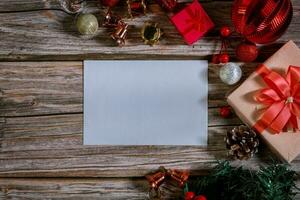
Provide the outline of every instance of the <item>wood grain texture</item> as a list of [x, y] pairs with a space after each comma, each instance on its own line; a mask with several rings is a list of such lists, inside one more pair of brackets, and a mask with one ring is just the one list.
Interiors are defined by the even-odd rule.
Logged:
[[[0, 179], [0, 199], [18, 199], [28, 199], [32, 200], [39, 199], [51, 200], [58, 199], [93, 199], [98, 199], [105, 200], [109, 199], [120, 200], [143, 200], [148, 199], [148, 184], [145, 179], [122, 179], [118, 178], [112, 179], [96, 179], [92, 178], [80, 179], [54, 179]], [[173, 184], [162, 184], [162, 195], [164, 195], [165, 199], [177, 199], [181, 194], [181, 190]]]
[[[0, 62], [0, 116], [5, 117], [24, 116], [57, 114], [72, 113], [82, 113], [83, 99], [83, 69], [82, 62]], [[215, 108], [219, 106], [225, 105], [224, 98], [232, 88], [231, 86], [227, 86], [219, 80], [218, 75], [220, 66], [209, 64], [209, 104], [211, 120], [209, 125], [217, 125], [218, 121], [223, 119], [213, 117], [218, 113]], [[244, 78], [248, 76], [255, 68], [257, 64], [250, 64], [244, 65], [240, 63], [243, 68], [244, 74]], [[231, 121], [235, 123], [237, 121]]]
[[[209, 142], [207, 147], [183, 146], [82, 146], [82, 114], [71, 114], [71, 115], [32, 117], [22, 117], [6, 118], [1, 127], [0, 177], [140, 177], [161, 166], [172, 168], [177, 168], [190, 169], [193, 175], [199, 175], [205, 173], [212, 168], [216, 164], [218, 160], [226, 158], [225, 146], [223, 140], [226, 130], [230, 126], [209, 127]], [[258, 164], [263, 164], [269, 160], [271, 154], [267, 149], [262, 148], [261, 153], [256, 157], [247, 162], [247, 166], [256, 169]], [[300, 163], [297, 158], [293, 163], [293, 168], [298, 171]], [[234, 164], [241, 164], [244, 162], [234, 162]]]
[[[78, 34], [74, 25], [74, 15], [67, 14], [60, 5], [60, 0], [2, 0], [0, 4], [0, 61], [15, 61], [13, 62], [0, 62], [0, 178], [0, 199], [118, 199], [147, 199], [147, 184], [143, 176], [163, 165], [168, 168], [190, 169], [193, 175], [205, 174], [215, 166], [218, 160], [227, 158], [223, 139], [227, 129], [242, 122], [234, 115], [227, 119], [220, 118], [218, 113], [219, 107], [227, 103], [223, 100], [234, 88], [222, 84], [218, 77], [218, 65], [209, 64], [209, 141], [207, 147], [180, 146], [83, 146], [82, 85], [82, 60], [87, 59], [194, 59], [207, 58], [220, 48], [217, 29], [222, 25], [230, 23], [230, 8], [233, 1], [201, 1], [205, 9], [216, 23], [216, 29], [192, 46], [185, 45], [181, 37], [170, 22], [165, 12], [152, 1], [148, 7], [149, 12], [147, 16], [126, 21], [131, 25], [126, 47], [118, 48], [109, 37], [107, 29], [101, 27], [94, 38], [86, 39]], [[294, 17], [289, 29], [281, 39], [275, 43], [262, 47], [258, 61], [262, 61], [279, 48], [282, 44], [291, 39], [300, 45], [300, 1], [292, 0], [294, 7]], [[164, 32], [164, 36], [159, 45], [152, 47], [144, 45], [140, 38], [140, 29], [145, 21], [158, 21]], [[262, 145], [260, 152], [256, 157], [246, 162], [234, 161], [233, 165], [244, 165], [255, 170], [269, 161], [272, 153]], [[96, 14], [101, 23], [107, 8], [98, 5], [97, 0], [88, 0], [86, 11]], [[181, 191], [173, 186], [164, 186], [165, 199], [178, 199]], [[239, 64], [243, 65], [244, 79], [255, 69], [256, 64]], [[126, 17], [126, 9], [123, 3], [114, 10]], [[292, 164], [292, 168], [300, 173], [300, 156]], [[72, 61], [70, 62], [36, 62], [41, 60], [52, 61]], [[180, 0], [180, 2], [187, 2], [191, 0]]]
[[[148, 184], [145, 179], [122, 179], [118, 178], [112, 179], [98, 179], [93, 178], [77, 179], [59, 179], [55, 178], [47, 179], [28, 179], [0, 178], [0, 199], [24, 199], [33, 200], [40, 199], [49, 200], [64, 199], [68, 200], [70, 199], [74, 200], [87, 199], [92, 200], [97, 199], [106, 200], [110, 199], [117, 200], [144, 200], [148, 199]], [[182, 194], [182, 190], [172, 183], [166, 183], [161, 186], [161, 193], [163, 197], [163, 200], [179, 199]], [[296, 195], [295, 200], [300, 200], [300, 195]], [[296, 184], [300, 184], [299, 180]]]
[[[100, 27], [94, 38], [89, 39], [85, 39], [77, 33], [74, 23], [74, 16], [68, 14], [60, 10], [38, 10], [22, 12], [0, 13], [0, 29], [1, 39], [0, 60], [72, 60], [95, 59], [168, 59], [207, 58], [220, 48], [217, 29], [224, 24], [230, 24], [230, 12], [232, 2], [228, 1], [216, 2], [203, 2], [203, 6], [216, 24], [216, 29], [192, 46], [187, 46], [175, 28], [170, 22], [165, 12], [156, 4], [149, 4], [149, 14], [143, 17], [132, 19], [125, 19], [131, 25], [126, 46], [122, 48], [116, 47], [114, 43], [110, 38], [106, 28]], [[300, 32], [299, 27], [300, 2], [296, 0], [293, 0], [294, 6], [294, 19], [290, 26], [290, 30], [275, 44], [264, 46], [259, 59], [262, 60], [277, 50], [279, 46], [289, 40], [293, 40], [298, 44], [300, 43], [298, 36]], [[140, 35], [140, 30], [144, 22], [149, 21], [158, 21], [164, 32], [164, 37], [159, 45], [151, 47], [143, 44]], [[96, 13], [101, 24], [106, 10], [105, 8], [97, 6], [97, 2], [93, 1], [88, 1], [87, 12]], [[116, 12], [121, 13], [126, 17], [126, 8], [123, 6], [116, 8]], [[5, 6], [3, 2], [0, 11]], [[232, 50], [229, 51], [232, 55]]]

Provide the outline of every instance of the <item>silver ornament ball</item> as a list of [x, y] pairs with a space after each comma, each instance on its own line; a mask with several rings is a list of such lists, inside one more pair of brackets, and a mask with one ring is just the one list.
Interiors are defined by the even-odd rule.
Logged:
[[233, 85], [235, 84], [241, 79], [242, 75], [242, 71], [240, 67], [237, 64], [233, 63], [226, 63], [225, 65], [220, 68], [219, 75], [220, 79], [225, 83], [229, 85]]

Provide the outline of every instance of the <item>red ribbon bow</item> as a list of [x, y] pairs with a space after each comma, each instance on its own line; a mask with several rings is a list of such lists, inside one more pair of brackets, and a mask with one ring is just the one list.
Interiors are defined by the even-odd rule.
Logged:
[[289, 66], [286, 78], [277, 73], [269, 69], [264, 65], [260, 65], [258, 69], [257, 68], [257, 73], [261, 76], [268, 87], [261, 90], [255, 97], [257, 101], [267, 106], [266, 110], [262, 116], [253, 127], [261, 133], [263, 131], [268, 128], [278, 134], [288, 127], [290, 125], [294, 130], [299, 130], [298, 119], [300, 116], [300, 67]]

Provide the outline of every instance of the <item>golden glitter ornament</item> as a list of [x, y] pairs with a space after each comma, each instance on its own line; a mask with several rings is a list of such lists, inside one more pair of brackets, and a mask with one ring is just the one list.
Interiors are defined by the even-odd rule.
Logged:
[[81, 34], [86, 35], [91, 35], [96, 33], [98, 29], [98, 21], [96, 17], [92, 14], [80, 14], [77, 19], [76, 24], [78, 30]]
[[158, 43], [160, 38], [162, 34], [161, 29], [159, 28], [157, 23], [150, 22], [146, 22], [143, 27], [141, 32], [141, 36], [145, 43], [146, 44], [153, 45]]

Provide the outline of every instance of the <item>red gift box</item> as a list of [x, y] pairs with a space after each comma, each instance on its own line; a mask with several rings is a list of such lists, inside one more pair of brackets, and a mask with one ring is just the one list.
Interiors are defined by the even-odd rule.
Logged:
[[199, 0], [194, 0], [193, 3], [192, 3], [187, 6], [182, 10], [173, 16], [172, 15], [171, 20], [176, 27], [177, 29], [184, 38], [185, 41], [190, 45], [192, 44], [198, 40], [202, 37], [210, 30], [215, 26], [213, 22], [207, 14], [201, 5], [198, 1]]

